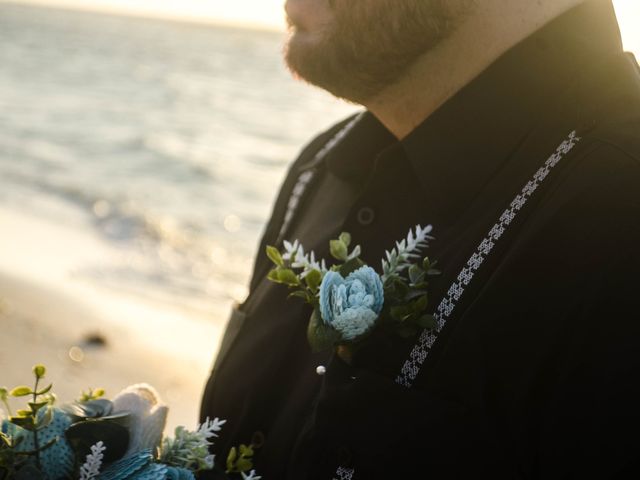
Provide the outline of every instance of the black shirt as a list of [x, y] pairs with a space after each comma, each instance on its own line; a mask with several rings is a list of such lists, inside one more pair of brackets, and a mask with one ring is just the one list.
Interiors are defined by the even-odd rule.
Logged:
[[[399, 143], [368, 111], [315, 138], [293, 165], [278, 198], [259, 250], [248, 299], [234, 315], [203, 399], [202, 416], [217, 416], [229, 420], [214, 449], [220, 463], [231, 446], [249, 442], [257, 431], [266, 438], [256, 457], [256, 469], [265, 479], [400, 478], [405, 474], [435, 478], [468, 478], [489, 474], [494, 478], [627, 478], [640, 454], [640, 315], [634, 298], [638, 289], [640, 222], [640, 86], [636, 61], [622, 51], [613, 9], [608, 2], [588, 2], [569, 11], [506, 53]], [[427, 356], [406, 366], [417, 340], [374, 334], [349, 366], [327, 354], [311, 354], [305, 335], [310, 310], [298, 300], [287, 300], [287, 288], [266, 281], [269, 265], [263, 246], [294, 238], [326, 259], [329, 239], [346, 230], [363, 249], [362, 259], [377, 269], [383, 254], [415, 224], [435, 226], [428, 255], [438, 260], [443, 274], [430, 284], [430, 308], [433, 312], [448, 298], [456, 301]], [[410, 389], [397, 383], [403, 372], [413, 371]], [[314, 172], [301, 196], [300, 179], [308, 171]], [[348, 125], [348, 129], [328, 149], [325, 145]], [[326, 376], [314, 373], [318, 364], [327, 365]]]

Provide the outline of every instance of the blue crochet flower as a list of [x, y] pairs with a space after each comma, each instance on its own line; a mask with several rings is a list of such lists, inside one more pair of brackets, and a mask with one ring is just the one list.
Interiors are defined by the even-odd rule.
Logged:
[[382, 309], [384, 301], [383, 285], [379, 276], [371, 267], [365, 266], [353, 272], [344, 278], [339, 273], [331, 271], [326, 273], [320, 287], [320, 311], [323, 321], [339, 332], [344, 340], [350, 341], [355, 339], [369, 331], [375, 323]]
[[[151, 451], [147, 449], [132, 454], [122, 458], [106, 466], [97, 478], [100, 480], [130, 480], [136, 478], [139, 474], [144, 474], [147, 468], [153, 465], [153, 455]], [[162, 475], [166, 474], [166, 468]], [[164, 478], [164, 476], [160, 476], [156, 478]]]
[[184, 468], [176, 467], [168, 467], [166, 476], [166, 480], [195, 480], [195, 476], [191, 471]]
[[[61, 478], [66, 478], [72, 473], [75, 459], [74, 452], [65, 437], [65, 431], [71, 424], [71, 420], [64, 411], [53, 407], [51, 422], [38, 433], [38, 440], [39, 446], [45, 445], [56, 439], [55, 443], [40, 453], [40, 457], [44, 478], [48, 480], [55, 480]], [[2, 431], [17, 438], [21, 438], [21, 443], [17, 446], [16, 451], [30, 451], [35, 449], [35, 439], [33, 433], [6, 421], [2, 425]], [[45, 409], [41, 409], [38, 414], [41, 421], [44, 414]]]
[[174, 467], [159, 463], [155, 463], [151, 451], [149, 449], [134, 453], [114, 462], [107, 466], [97, 478], [97, 480], [195, 480], [194, 474], [189, 470], [182, 468]]

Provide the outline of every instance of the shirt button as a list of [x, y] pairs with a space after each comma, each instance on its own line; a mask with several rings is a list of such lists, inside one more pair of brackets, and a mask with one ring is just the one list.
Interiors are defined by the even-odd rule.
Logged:
[[363, 207], [358, 210], [357, 215], [357, 220], [360, 225], [364, 226], [368, 226], [373, 222], [375, 218], [375, 214], [374, 210], [370, 207]]
[[255, 448], [261, 448], [264, 444], [265, 440], [265, 436], [263, 432], [259, 431], [255, 431], [252, 436], [251, 445]]

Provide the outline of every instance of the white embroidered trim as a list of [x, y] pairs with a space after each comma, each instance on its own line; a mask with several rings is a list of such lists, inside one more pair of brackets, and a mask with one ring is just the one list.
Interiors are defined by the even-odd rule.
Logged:
[[411, 387], [439, 334], [442, 330], [464, 292], [465, 287], [471, 282], [475, 274], [518, 213], [552, 170], [560, 161], [580, 140], [575, 130], [569, 136], [546, 161], [544, 165], [534, 174], [533, 179], [528, 182], [499, 218], [498, 222], [492, 227], [487, 236], [479, 245], [476, 251], [469, 259], [466, 265], [460, 272], [436, 310], [435, 317], [437, 322], [435, 329], [423, 331], [405, 363], [395, 381], [399, 384], [408, 388]]
[[343, 467], [339, 467], [336, 472], [335, 477], [331, 480], [352, 480], [354, 472], [354, 470], [352, 469], [348, 469]]
[[[309, 185], [315, 176], [316, 170], [311, 168], [302, 172], [299, 176], [293, 189], [287, 205], [287, 210], [285, 214], [281, 228], [278, 235], [278, 239], [276, 243], [282, 241], [293, 219], [302, 198]], [[319, 150], [309, 164], [313, 166], [317, 165], [352, 129], [364, 114], [359, 114], [340, 130]]]
[[292, 220], [299, 204], [302, 196], [316, 173], [312, 170], [308, 170], [301, 173], [293, 189], [287, 205], [287, 210], [285, 214], [278, 238], [282, 239]]

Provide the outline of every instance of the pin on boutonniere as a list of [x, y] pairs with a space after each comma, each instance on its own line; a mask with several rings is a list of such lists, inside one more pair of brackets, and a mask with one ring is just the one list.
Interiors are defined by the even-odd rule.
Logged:
[[266, 253], [275, 266], [268, 274], [269, 280], [288, 286], [292, 291], [289, 297], [299, 297], [312, 306], [313, 312], [309, 321], [307, 336], [312, 349], [316, 352], [336, 348], [339, 355], [349, 363], [353, 349], [367, 337], [375, 328], [386, 328], [403, 337], [410, 337], [425, 329], [435, 328], [435, 318], [426, 312], [428, 304], [428, 278], [440, 274], [428, 257], [423, 257], [421, 252], [428, 247], [432, 227], [417, 226], [404, 239], [398, 242], [392, 250], [386, 251], [381, 263], [381, 274], [360, 260], [361, 249], [359, 245], [350, 250], [351, 234], [344, 232], [336, 239], [330, 241], [330, 254], [337, 262], [328, 269], [325, 260], [317, 260], [314, 252], [305, 253], [303, 246], [297, 241], [292, 243], [285, 240], [283, 252], [272, 246], [267, 246]]

